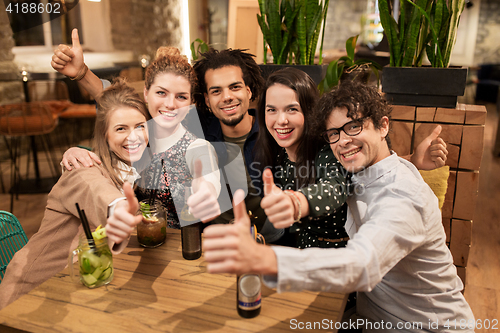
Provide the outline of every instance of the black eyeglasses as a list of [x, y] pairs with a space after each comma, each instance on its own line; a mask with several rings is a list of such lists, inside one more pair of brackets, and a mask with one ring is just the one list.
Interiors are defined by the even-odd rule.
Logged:
[[322, 135], [326, 142], [331, 144], [339, 141], [340, 137], [340, 132], [341, 130], [349, 136], [356, 136], [362, 131], [363, 127], [363, 123], [366, 117], [362, 118], [356, 119], [345, 124], [339, 128], [332, 128], [325, 131]]

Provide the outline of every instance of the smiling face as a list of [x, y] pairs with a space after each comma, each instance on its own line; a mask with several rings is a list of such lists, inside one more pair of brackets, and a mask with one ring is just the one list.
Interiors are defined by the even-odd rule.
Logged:
[[125, 163], [129, 165], [133, 162], [139, 161], [147, 145], [148, 141], [146, 123], [146, 117], [134, 108], [126, 107], [120, 107], [113, 111], [109, 118], [109, 123], [106, 136], [109, 148], [119, 158]]
[[296, 151], [302, 138], [304, 130], [304, 116], [295, 91], [285, 85], [279, 84], [275, 84], [267, 89], [266, 94], [265, 117], [266, 128], [276, 141], [279, 146], [285, 148], [291, 161], [296, 161]]
[[[363, 129], [357, 136], [348, 136], [344, 131], [340, 131], [340, 138], [336, 143], [330, 144], [332, 150], [335, 156], [345, 169], [352, 173], [356, 173], [376, 163], [389, 156], [390, 152], [386, 142], [385, 137], [388, 133], [389, 127], [389, 119], [384, 116], [381, 120], [381, 125], [378, 129], [374, 127], [372, 120], [368, 118], [363, 121]], [[326, 129], [336, 128], [340, 128], [354, 119], [347, 117], [347, 110], [344, 108], [334, 108], [329, 117], [326, 123]]]
[[144, 96], [145, 100], [148, 104], [149, 111], [155, 122], [162, 130], [159, 134], [163, 136], [167, 136], [173, 133], [178, 127], [180, 123], [185, 117], [191, 104], [191, 84], [185, 77], [169, 73], [157, 74], [149, 90], [144, 88]]
[[252, 95], [250, 89], [245, 83], [243, 79], [243, 74], [241, 68], [236, 66], [227, 66], [220, 68], [207, 70], [205, 74], [205, 80], [207, 88], [205, 95], [205, 101], [207, 105], [213, 113], [221, 122], [224, 126], [234, 127], [238, 125], [245, 117], [249, 117], [248, 113], [249, 103]]

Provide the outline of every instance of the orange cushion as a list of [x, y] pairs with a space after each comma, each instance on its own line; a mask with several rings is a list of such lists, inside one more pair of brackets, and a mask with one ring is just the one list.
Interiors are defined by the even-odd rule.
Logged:
[[28, 103], [13, 104], [0, 106], [0, 134], [17, 136], [26, 135], [38, 135], [50, 133], [56, 126], [58, 122], [58, 118], [56, 114], [53, 114], [47, 106], [39, 102], [34, 102]]
[[11, 135], [15, 136], [24, 135], [38, 135], [51, 133], [57, 124], [58, 116], [50, 113], [45, 115], [24, 116], [4, 117], [0, 118], [0, 132], [5, 135]]

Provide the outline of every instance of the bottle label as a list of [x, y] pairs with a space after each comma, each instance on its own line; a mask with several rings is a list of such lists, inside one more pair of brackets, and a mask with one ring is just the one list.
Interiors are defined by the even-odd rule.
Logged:
[[259, 308], [261, 305], [261, 285], [260, 276], [251, 274], [253, 275], [245, 275], [239, 278], [239, 292], [238, 305], [240, 309], [245, 310], [253, 310]]

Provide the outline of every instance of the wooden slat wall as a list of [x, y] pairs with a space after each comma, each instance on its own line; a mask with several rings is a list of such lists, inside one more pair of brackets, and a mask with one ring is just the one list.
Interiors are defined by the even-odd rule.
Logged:
[[467, 260], [471, 244], [471, 237], [474, 214], [478, 192], [480, 163], [482, 158], [484, 142], [484, 127], [486, 119], [486, 107], [479, 105], [472, 105], [458, 104], [456, 109], [402, 106], [394, 105], [392, 115], [392, 125], [390, 135], [393, 150], [401, 156], [408, 155], [424, 138], [430, 134], [438, 123], [443, 127], [441, 137], [446, 141], [449, 154], [446, 164], [450, 166], [450, 175], [448, 181], [448, 188], [442, 210], [442, 220], [446, 235], [446, 241], [450, 248], [459, 274], [465, 285]]

